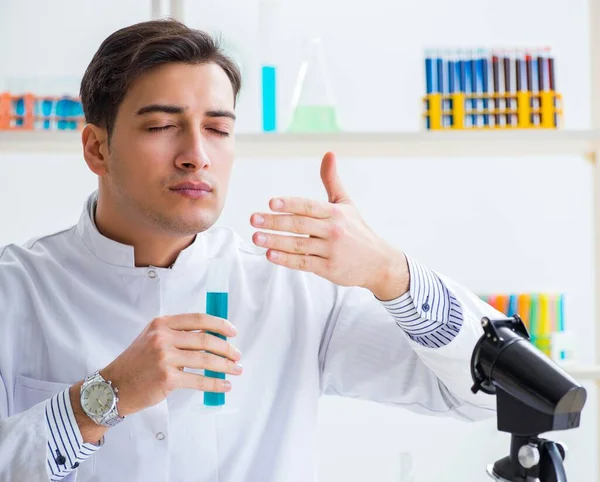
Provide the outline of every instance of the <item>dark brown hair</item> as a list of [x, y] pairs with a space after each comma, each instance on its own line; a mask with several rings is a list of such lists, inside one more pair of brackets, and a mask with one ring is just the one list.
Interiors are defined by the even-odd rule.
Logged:
[[80, 94], [86, 121], [107, 129], [110, 138], [119, 107], [132, 82], [142, 74], [161, 64], [176, 62], [195, 64], [206, 63], [215, 63], [223, 69], [231, 81], [235, 100], [241, 88], [241, 74], [236, 64], [222, 50], [218, 41], [205, 32], [189, 28], [180, 22], [171, 19], [142, 22], [116, 31], [103, 41], [86, 70], [81, 83]]

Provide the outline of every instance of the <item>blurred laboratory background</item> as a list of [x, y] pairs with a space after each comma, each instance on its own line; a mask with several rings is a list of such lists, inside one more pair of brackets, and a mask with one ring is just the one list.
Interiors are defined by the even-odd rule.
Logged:
[[[265, 209], [272, 195], [296, 195], [326, 200], [318, 172], [322, 155], [330, 149], [338, 154], [340, 178], [371, 228], [423, 264], [462, 283], [505, 314], [521, 313], [537, 346], [580, 381], [589, 393], [579, 429], [544, 434], [568, 446], [566, 466], [570, 481], [585, 482], [600, 481], [598, 385], [600, 348], [599, 312], [600, 214], [597, 156], [600, 141], [600, 0], [427, 0], [417, 1], [377, 0], [102, 0], [0, 0], [0, 245], [22, 242], [75, 224], [87, 196], [98, 184], [82, 158], [80, 132], [84, 121], [78, 97], [80, 78], [102, 40], [120, 27], [168, 15], [220, 37], [227, 52], [238, 62], [244, 79], [237, 109], [237, 156], [226, 206], [219, 223], [232, 226], [248, 241], [251, 235], [250, 213]], [[328, 396], [320, 403], [319, 478], [322, 482], [426, 482], [487, 480], [485, 466], [508, 454], [510, 435], [497, 432], [495, 419], [473, 424], [442, 417], [425, 417], [398, 407]]]

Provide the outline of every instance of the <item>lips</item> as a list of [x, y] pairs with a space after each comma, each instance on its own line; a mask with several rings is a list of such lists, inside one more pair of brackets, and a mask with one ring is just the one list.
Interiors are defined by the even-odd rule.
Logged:
[[201, 200], [211, 196], [212, 186], [205, 182], [184, 182], [171, 187], [170, 190], [174, 193], [184, 197], [185, 198], [195, 200]]
[[212, 191], [212, 186], [205, 182], [184, 182], [171, 187], [170, 189], [176, 191], [203, 191], [208, 192]]

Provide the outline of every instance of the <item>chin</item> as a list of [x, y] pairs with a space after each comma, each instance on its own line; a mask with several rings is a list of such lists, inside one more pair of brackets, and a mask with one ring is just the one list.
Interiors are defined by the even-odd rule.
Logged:
[[196, 212], [192, 214], [184, 215], [173, 215], [173, 213], [158, 213], [148, 216], [154, 225], [163, 231], [175, 236], [190, 236], [205, 231], [214, 225], [218, 217], [217, 213], [205, 211], [201, 213]]
[[199, 233], [205, 231], [214, 225], [217, 219], [210, 216], [205, 217], [197, 218], [190, 219], [190, 218], [177, 219], [173, 220], [172, 226], [176, 232], [181, 235], [190, 235]]

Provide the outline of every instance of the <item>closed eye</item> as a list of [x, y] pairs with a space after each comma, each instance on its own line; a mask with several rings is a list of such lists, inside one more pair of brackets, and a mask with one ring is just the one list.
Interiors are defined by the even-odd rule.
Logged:
[[229, 132], [221, 131], [217, 129], [211, 128], [206, 129], [214, 133], [219, 136], [223, 137], [227, 137], [229, 136]]
[[167, 130], [176, 126], [171, 125], [168, 125], [164, 126], [152, 127], [148, 128], [148, 131], [153, 132], [155, 132]]

